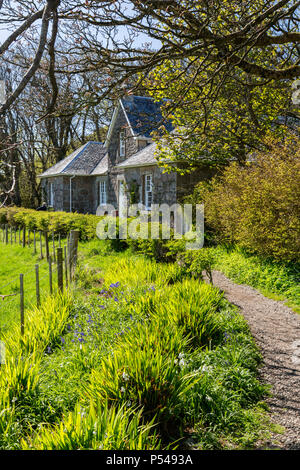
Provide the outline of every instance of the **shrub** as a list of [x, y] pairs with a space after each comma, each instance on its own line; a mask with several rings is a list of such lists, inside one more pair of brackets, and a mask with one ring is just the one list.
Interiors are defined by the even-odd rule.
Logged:
[[95, 215], [60, 212], [44, 212], [21, 208], [14, 207], [0, 208], [0, 223], [5, 224], [7, 223], [14, 227], [26, 228], [32, 230], [47, 231], [59, 233], [63, 236], [66, 236], [70, 230], [79, 230], [81, 240], [89, 240], [96, 237], [96, 227], [101, 218]]
[[217, 258], [215, 253], [212, 249], [208, 248], [204, 248], [200, 250], [190, 251], [183, 252], [178, 255], [177, 260], [180, 266], [182, 266], [186, 271], [186, 272], [191, 274], [191, 275], [200, 279], [203, 279], [203, 272], [204, 270], [211, 284], [213, 282], [212, 275], [212, 271], [217, 261]]
[[201, 197], [205, 202], [205, 213], [208, 224], [213, 227], [219, 241], [229, 243], [236, 243], [247, 250], [279, 259], [293, 260], [299, 259], [300, 245], [300, 138], [294, 135], [286, 139], [284, 143], [279, 141], [266, 140], [269, 150], [257, 153], [253, 162], [241, 167], [234, 163], [230, 164], [220, 178], [215, 178], [210, 188], [201, 193]]

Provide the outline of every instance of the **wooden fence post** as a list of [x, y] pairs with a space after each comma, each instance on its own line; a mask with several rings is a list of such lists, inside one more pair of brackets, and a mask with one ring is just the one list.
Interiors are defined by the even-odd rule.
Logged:
[[21, 329], [21, 334], [23, 337], [24, 333], [24, 275], [22, 274], [20, 274], [20, 311]]
[[63, 252], [62, 248], [57, 248], [57, 272], [58, 288], [60, 292], [63, 292]]
[[52, 260], [50, 255], [49, 260], [49, 283], [50, 293], [52, 296], [53, 292], [53, 288], [52, 275]]
[[49, 252], [49, 246], [48, 233], [49, 232], [45, 231], [45, 237], [46, 253], [46, 259], [49, 260], [50, 253]]
[[67, 247], [68, 246], [64, 245], [64, 258], [65, 274], [65, 283], [67, 289], [68, 287], [68, 264], [67, 251]]
[[23, 231], [23, 237], [22, 244], [23, 248], [25, 247], [26, 243], [26, 229], [24, 226]]
[[35, 265], [36, 283], [36, 293], [37, 305], [39, 308], [40, 304], [40, 292], [39, 275], [39, 265], [37, 264]]
[[55, 246], [54, 231], [53, 233], [52, 231], [52, 237], [53, 253], [53, 259], [54, 263], [56, 262], [55, 247]]
[[40, 239], [40, 254], [42, 260], [43, 258], [43, 250], [42, 237], [42, 233], [43, 232], [39, 231]]
[[33, 241], [34, 245], [34, 254], [36, 255], [37, 252], [36, 247], [36, 230], [34, 230], [33, 234], [34, 232], [34, 237]]
[[79, 231], [75, 230], [71, 230], [73, 231], [70, 231], [69, 246], [68, 255], [69, 264], [69, 268], [70, 282], [74, 279], [77, 260], [78, 241], [79, 239]]

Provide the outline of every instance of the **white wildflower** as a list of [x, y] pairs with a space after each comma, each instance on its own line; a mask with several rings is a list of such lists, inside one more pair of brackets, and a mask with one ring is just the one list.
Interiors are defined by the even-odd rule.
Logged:
[[122, 377], [124, 381], [128, 381], [130, 377], [129, 376], [126, 372], [123, 372]]

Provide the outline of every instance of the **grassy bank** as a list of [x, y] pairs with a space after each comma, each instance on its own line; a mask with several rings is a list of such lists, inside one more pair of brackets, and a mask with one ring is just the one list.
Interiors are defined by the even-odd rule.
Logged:
[[[40, 260], [38, 255], [34, 255], [32, 246], [23, 248], [21, 246], [13, 244], [6, 245], [0, 242], [0, 296], [7, 296], [0, 299], [0, 335], [15, 324], [20, 322], [20, 273], [24, 274], [24, 300], [25, 312], [31, 309], [32, 305], [36, 305], [36, 289], [35, 264], [39, 264], [40, 291], [41, 299], [45, 299], [49, 294], [49, 268], [46, 259]], [[55, 274], [53, 274], [53, 281], [55, 284]]]
[[276, 300], [284, 300], [295, 312], [300, 313], [300, 263], [289, 263], [277, 262], [271, 259], [267, 259], [257, 256], [249, 254], [242, 250], [234, 249], [227, 249], [223, 247], [219, 247], [213, 250], [216, 257], [216, 268], [223, 272], [227, 276], [239, 284], [245, 284], [251, 286], [260, 290], [263, 294]]

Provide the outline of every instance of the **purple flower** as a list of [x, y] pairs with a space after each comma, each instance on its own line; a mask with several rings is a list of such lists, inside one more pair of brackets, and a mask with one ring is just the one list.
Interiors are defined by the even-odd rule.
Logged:
[[60, 337], [61, 343], [64, 344], [65, 343], [65, 339], [62, 337]]
[[110, 284], [109, 288], [118, 288], [120, 284], [120, 282], [118, 282]]

